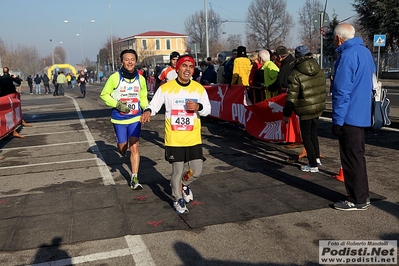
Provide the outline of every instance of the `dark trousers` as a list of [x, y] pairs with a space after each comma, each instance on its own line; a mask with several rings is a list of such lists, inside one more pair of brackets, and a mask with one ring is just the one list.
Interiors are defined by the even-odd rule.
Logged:
[[366, 203], [366, 200], [369, 196], [369, 190], [367, 173], [366, 162], [364, 155], [365, 153], [365, 135], [364, 128], [347, 125], [343, 125], [342, 130], [343, 134], [339, 138], [340, 152], [341, 164], [344, 174], [345, 185], [348, 196], [347, 200], [353, 203], [361, 204]]
[[85, 84], [81, 84], [80, 87], [81, 95], [82, 93], [83, 97], [84, 99], [86, 95], [86, 85]]
[[33, 91], [33, 84], [27, 84], [29, 85], [30, 92], [32, 95]]
[[58, 84], [56, 83], [54, 83], [54, 91], [53, 96], [58, 96], [59, 94], [58, 88]]
[[306, 151], [308, 160], [311, 167], [317, 167], [317, 163], [316, 158], [318, 158], [320, 154], [319, 143], [316, 128], [317, 130], [318, 118], [319, 117], [307, 120], [304, 120], [300, 119], [300, 128], [303, 144]]
[[47, 93], [51, 93], [51, 90], [49, 84], [44, 84], [46, 94]]

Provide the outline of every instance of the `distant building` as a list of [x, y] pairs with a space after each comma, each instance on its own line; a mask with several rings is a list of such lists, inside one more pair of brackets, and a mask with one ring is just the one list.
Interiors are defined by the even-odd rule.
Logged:
[[143, 33], [121, 39], [114, 41], [114, 45], [115, 53], [119, 53], [125, 49], [133, 49], [137, 51], [139, 58], [139, 64], [155, 66], [157, 63], [161, 64], [165, 64], [169, 63], [169, 56], [171, 52], [176, 51], [183, 55], [186, 51], [187, 47], [187, 40], [188, 36], [181, 34], [169, 32], [161, 31], [149, 31]]

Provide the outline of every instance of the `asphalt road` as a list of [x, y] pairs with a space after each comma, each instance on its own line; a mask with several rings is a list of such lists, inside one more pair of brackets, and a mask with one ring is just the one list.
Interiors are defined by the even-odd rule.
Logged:
[[[399, 141], [397, 128], [366, 132], [366, 156], [370, 185], [372, 206], [365, 212], [343, 212], [332, 209], [329, 205], [345, 194], [344, 184], [332, 178], [340, 169], [337, 139], [331, 134], [331, 122], [328, 117], [322, 118], [319, 127], [321, 152], [324, 157], [320, 173], [302, 173], [299, 168], [307, 162], [305, 158], [294, 164], [284, 163], [288, 157], [299, 153], [301, 148], [287, 150], [283, 144], [262, 142], [246, 134], [242, 127], [207, 118], [203, 120], [204, 151], [206, 159], [203, 176], [192, 187], [196, 201], [189, 206], [190, 214], [179, 216], [173, 211], [167, 180], [172, 169], [163, 157], [163, 114], [157, 114], [150, 123], [144, 125], [140, 145], [141, 156], [140, 175], [145, 190], [139, 192], [130, 190], [126, 183], [129, 174], [127, 157], [122, 157], [116, 152], [114, 132], [109, 121], [110, 111], [99, 98], [101, 87], [89, 85], [86, 99], [82, 98], [77, 88], [66, 90], [66, 97], [27, 94], [27, 88], [23, 88], [22, 103], [24, 120], [33, 127], [22, 127], [18, 132], [26, 138], [7, 138], [0, 141], [1, 155], [5, 157], [0, 163], [0, 265], [207, 265], [319, 265], [319, 240], [399, 240], [399, 190], [397, 168]], [[396, 104], [398, 97], [394, 88], [387, 94]], [[398, 115], [397, 106], [392, 106], [392, 117]]]

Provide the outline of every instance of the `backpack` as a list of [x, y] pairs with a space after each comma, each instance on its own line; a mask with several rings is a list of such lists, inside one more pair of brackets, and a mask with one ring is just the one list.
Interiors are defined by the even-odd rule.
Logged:
[[373, 78], [372, 113], [372, 123], [371, 127], [375, 130], [379, 130], [384, 126], [388, 126], [392, 123], [389, 118], [390, 108], [390, 101], [387, 97], [387, 90], [382, 88], [381, 82], [378, 82], [375, 74], [373, 74]]

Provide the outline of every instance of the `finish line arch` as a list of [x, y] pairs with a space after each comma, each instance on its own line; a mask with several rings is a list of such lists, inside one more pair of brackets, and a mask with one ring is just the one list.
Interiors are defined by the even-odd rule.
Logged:
[[68, 64], [55, 64], [50, 67], [49, 66], [48, 73], [48, 77], [52, 77], [52, 74], [53, 70], [57, 68], [62, 69], [66, 68], [70, 69], [73, 75], [76, 76], [77, 72], [75, 68], [72, 65]]

